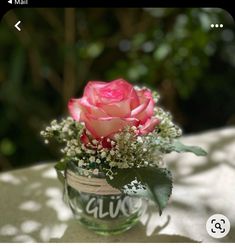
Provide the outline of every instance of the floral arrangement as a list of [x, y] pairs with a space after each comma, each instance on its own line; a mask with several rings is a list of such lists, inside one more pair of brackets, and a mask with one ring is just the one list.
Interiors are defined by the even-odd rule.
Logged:
[[157, 105], [159, 98], [158, 93], [145, 88], [134, 87], [129, 83], [121, 78], [108, 83], [93, 81], [87, 84], [84, 91], [83, 97], [78, 99], [71, 99], [68, 104], [68, 108], [71, 116], [60, 121], [54, 120], [51, 123], [41, 134], [45, 139], [45, 143], [49, 143], [50, 139], [54, 139], [62, 145], [61, 150], [63, 157], [54, 167], [59, 171], [65, 172], [68, 163], [72, 163], [79, 167], [86, 169], [88, 178], [93, 174], [104, 173], [108, 184], [126, 194], [131, 196], [135, 195], [153, 200], [158, 206], [160, 214], [167, 203], [172, 191], [172, 177], [170, 171], [165, 167], [163, 159], [164, 155], [173, 151], [178, 152], [192, 152], [198, 155], [206, 155], [205, 151], [199, 147], [183, 145], [178, 139], [182, 134], [181, 130], [172, 120], [172, 116]]

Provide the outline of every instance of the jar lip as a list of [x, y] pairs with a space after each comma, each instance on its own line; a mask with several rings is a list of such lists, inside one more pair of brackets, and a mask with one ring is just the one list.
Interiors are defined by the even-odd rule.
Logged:
[[68, 170], [72, 170], [73, 172], [82, 176], [90, 176], [94, 178], [94, 177], [97, 178], [105, 178], [105, 174], [104, 172], [100, 172], [100, 171], [96, 174], [95, 174], [91, 171], [87, 169], [80, 167], [76, 166], [76, 165], [73, 161], [69, 161], [67, 164], [66, 172]]

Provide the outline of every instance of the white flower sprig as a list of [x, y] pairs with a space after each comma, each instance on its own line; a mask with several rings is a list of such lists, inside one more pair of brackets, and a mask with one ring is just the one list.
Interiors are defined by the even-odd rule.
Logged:
[[[155, 110], [155, 115], [160, 121], [160, 123], [153, 132], [140, 136], [136, 133], [137, 129], [135, 126], [131, 127], [127, 127], [123, 130], [115, 134], [114, 137], [105, 139], [106, 145], [103, 144], [104, 139], [93, 139], [83, 124], [76, 121], [69, 117], [60, 121], [54, 120], [51, 123], [41, 134], [44, 138], [46, 144], [49, 143], [50, 139], [54, 139], [62, 144], [61, 152], [63, 155], [61, 161], [72, 161], [76, 163], [78, 167], [81, 167], [97, 173], [97, 170], [105, 172], [111, 179], [113, 175], [112, 168], [130, 168], [134, 167], [138, 168], [143, 167], [163, 167], [163, 154], [169, 152], [169, 148], [173, 140], [182, 134], [181, 129], [172, 122], [171, 114], [158, 107]], [[85, 134], [88, 138], [89, 142], [85, 144], [81, 141], [81, 137]]]

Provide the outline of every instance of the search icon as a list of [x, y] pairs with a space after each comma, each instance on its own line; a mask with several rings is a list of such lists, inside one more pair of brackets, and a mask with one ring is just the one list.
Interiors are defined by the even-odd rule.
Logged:
[[230, 229], [230, 224], [229, 219], [225, 216], [221, 214], [213, 214], [215, 215], [210, 216], [207, 221], [206, 224], [206, 229], [209, 235], [214, 238], [217, 239], [219, 239], [224, 237], [229, 233]]
[[221, 224], [220, 223], [216, 223], [215, 226], [215, 228], [222, 230]]

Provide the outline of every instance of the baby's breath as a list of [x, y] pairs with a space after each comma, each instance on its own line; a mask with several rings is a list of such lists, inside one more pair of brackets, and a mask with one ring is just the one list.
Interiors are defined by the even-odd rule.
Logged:
[[[161, 108], [155, 107], [154, 112], [154, 116], [159, 119], [160, 123], [152, 132], [144, 135], [140, 135], [139, 131], [141, 127], [134, 126], [125, 128], [109, 138], [102, 137], [99, 139], [94, 139], [82, 123], [77, 122], [70, 117], [63, 119], [59, 122], [57, 120], [53, 120], [47, 128], [39, 133], [44, 137], [44, 141], [47, 145], [52, 138], [61, 144], [61, 152], [63, 156], [61, 161], [66, 161], [71, 160], [75, 162], [77, 166], [83, 168], [94, 171], [93, 173], [97, 175], [100, 170], [112, 179], [114, 172], [113, 168], [130, 168], [153, 167], [161, 167], [164, 165], [163, 160], [163, 155], [169, 152], [173, 140], [182, 135], [181, 129], [173, 123], [171, 114], [165, 111]], [[85, 144], [81, 141], [81, 137], [85, 134], [90, 142]], [[159, 100], [159, 95], [157, 94], [153, 94], [155, 102]], [[102, 142], [105, 138], [108, 145], [108, 147], [104, 147]]]

